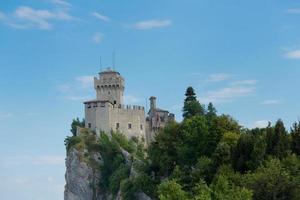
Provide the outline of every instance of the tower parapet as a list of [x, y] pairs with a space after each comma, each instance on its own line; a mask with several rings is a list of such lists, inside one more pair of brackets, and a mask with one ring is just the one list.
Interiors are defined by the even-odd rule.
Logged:
[[97, 93], [97, 100], [104, 101], [108, 101], [112, 103], [114, 105], [118, 105], [123, 104], [123, 98], [125, 87], [125, 82], [124, 78], [120, 75], [120, 73], [115, 71], [108, 68], [107, 70], [99, 73], [99, 78], [95, 77], [94, 80], [94, 87]]

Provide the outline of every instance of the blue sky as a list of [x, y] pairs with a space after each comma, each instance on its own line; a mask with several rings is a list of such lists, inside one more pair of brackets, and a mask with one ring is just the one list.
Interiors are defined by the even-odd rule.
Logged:
[[232, 0], [148, 0], [114, 1], [104, 0], [74, 1], [52, 0], [0, 1], [0, 133], [1, 141], [0, 152], [0, 189], [1, 199], [18, 200], [63, 200], [65, 148], [62, 141], [69, 134], [70, 121], [76, 117], [83, 117], [83, 100], [95, 98], [90, 79], [100, 71], [99, 60], [100, 55], [104, 67], [112, 65], [112, 51], [116, 51], [116, 68], [126, 78], [126, 103], [145, 105], [147, 97], [154, 95], [158, 97], [158, 106], [176, 113], [177, 120], [181, 120], [181, 109], [186, 87], [190, 85], [195, 88], [198, 98], [202, 103], [213, 102], [220, 113], [230, 114], [246, 127], [264, 126], [267, 122], [282, 118], [288, 127], [299, 118], [300, 102], [299, 88], [300, 82], [300, 3], [294, 0], [254, 0], [250, 1]]

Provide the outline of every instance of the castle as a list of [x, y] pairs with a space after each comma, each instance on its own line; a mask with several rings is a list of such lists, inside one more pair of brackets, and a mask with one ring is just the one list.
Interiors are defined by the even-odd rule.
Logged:
[[99, 73], [99, 77], [94, 77], [94, 88], [96, 91], [97, 96], [95, 100], [88, 101], [84, 102], [85, 108], [85, 127], [93, 130], [97, 132], [104, 131], [104, 132], [117, 131], [121, 132], [129, 138], [134, 137], [145, 140], [148, 145], [154, 138], [155, 134], [169, 122], [175, 120], [174, 114], [168, 112], [168, 111], [160, 109], [156, 107], [156, 97], [150, 97], [150, 108], [146, 117], [145, 112], [145, 108], [142, 106], [134, 105], [132, 106], [123, 104], [125, 85], [125, 80], [120, 74], [120, 73], [111, 69], [108, 69]]

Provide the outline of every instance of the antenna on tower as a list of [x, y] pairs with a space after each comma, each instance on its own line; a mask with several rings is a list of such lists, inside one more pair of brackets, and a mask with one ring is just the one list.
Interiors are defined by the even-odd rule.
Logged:
[[102, 57], [100, 55], [100, 72], [102, 72]]
[[112, 63], [113, 61], [112, 65], [113, 63], [113, 69], [115, 72], [115, 48], [113, 51], [112, 58]]

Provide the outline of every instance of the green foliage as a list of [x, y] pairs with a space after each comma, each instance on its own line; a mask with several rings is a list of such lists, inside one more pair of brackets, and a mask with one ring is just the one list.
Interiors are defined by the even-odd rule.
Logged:
[[260, 133], [256, 135], [254, 135], [250, 133], [246, 134], [242, 134], [237, 143], [237, 144], [234, 149], [232, 156], [232, 162], [234, 169], [243, 173], [249, 170], [255, 170], [257, 166], [261, 165], [265, 158], [266, 144], [264, 135]]
[[212, 200], [212, 191], [203, 180], [200, 180], [198, 184], [195, 186], [194, 191], [194, 198], [192, 199], [197, 200]]
[[188, 200], [187, 195], [185, 191], [183, 191], [181, 185], [179, 184], [174, 180], [168, 180], [163, 182], [158, 186], [158, 190], [159, 198], [161, 200]]
[[292, 151], [298, 155], [300, 155], [300, 122], [296, 123], [294, 123], [291, 130], [291, 140], [292, 138], [291, 147]]
[[84, 118], [81, 122], [79, 118], [76, 118], [75, 120], [74, 118], [71, 124], [71, 130], [70, 130], [74, 137], [75, 136], [78, 134], [77, 131], [77, 127], [79, 127], [84, 128], [85, 126], [85, 122]]
[[121, 181], [129, 177], [130, 169], [128, 165], [122, 163], [112, 174], [109, 178], [109, 189], [112, 193], [112, 194], [116, 195], [119, 189]]
[[289, 140], [284, 126], [283, 121], [279, 119], [276, 123], [274, 128], [272, 127], [268, 127], [267, 130], [267, 153], [270, 155], [277, 156], [275, 157], [281, 158], [285, 157], [287, 155], [289, 148]]
[[242, 187], [237, 186], [229, 180], [226, 176], [222, 175], [219, 175], [212, 184], [211, 188], [213, 192], [212, 191], [212, 196], [214, 200], [251, 200], [252, 198], [252, 191]]
[[261, 166], [253, 173], [246, 175], [246, 186], [252, 189], [254, 194], [253, 197], [254, 200], [268, 200], [272, 199], [281, 200], [295, 199], [295, 190], [298, 188], [292, 180], [291, 176], [288, 171], [283, 167], [278, 159], [272, 159], [267, 161], [265, 165]]
[[116, 133], [112, 132], [111, 135], [112, 135], [112, 139], [116, 141], [121, 147], [130, 153], [133, 153], [135, 149], [135, 147], [134, 140], [128, 140], [125, 135], [121, 134], [123, 133], [117, 133], [119, 132]]
[[183, 116], [185, 119], [188, 118], [195, 116], [202, 115], [204, 115], [204, 109], [202, 105], [197, 100], [196, 95], [193, 88], [192, 87], [188, 87], [185, 94], [186, 98], [184, 102], [183, 112]]
[[67, 153], [71, 148], [72, 147], [81, 142], [81, 138], [76, 136], [67, 136], [67, 137], [64, 142], [66, 147]]

